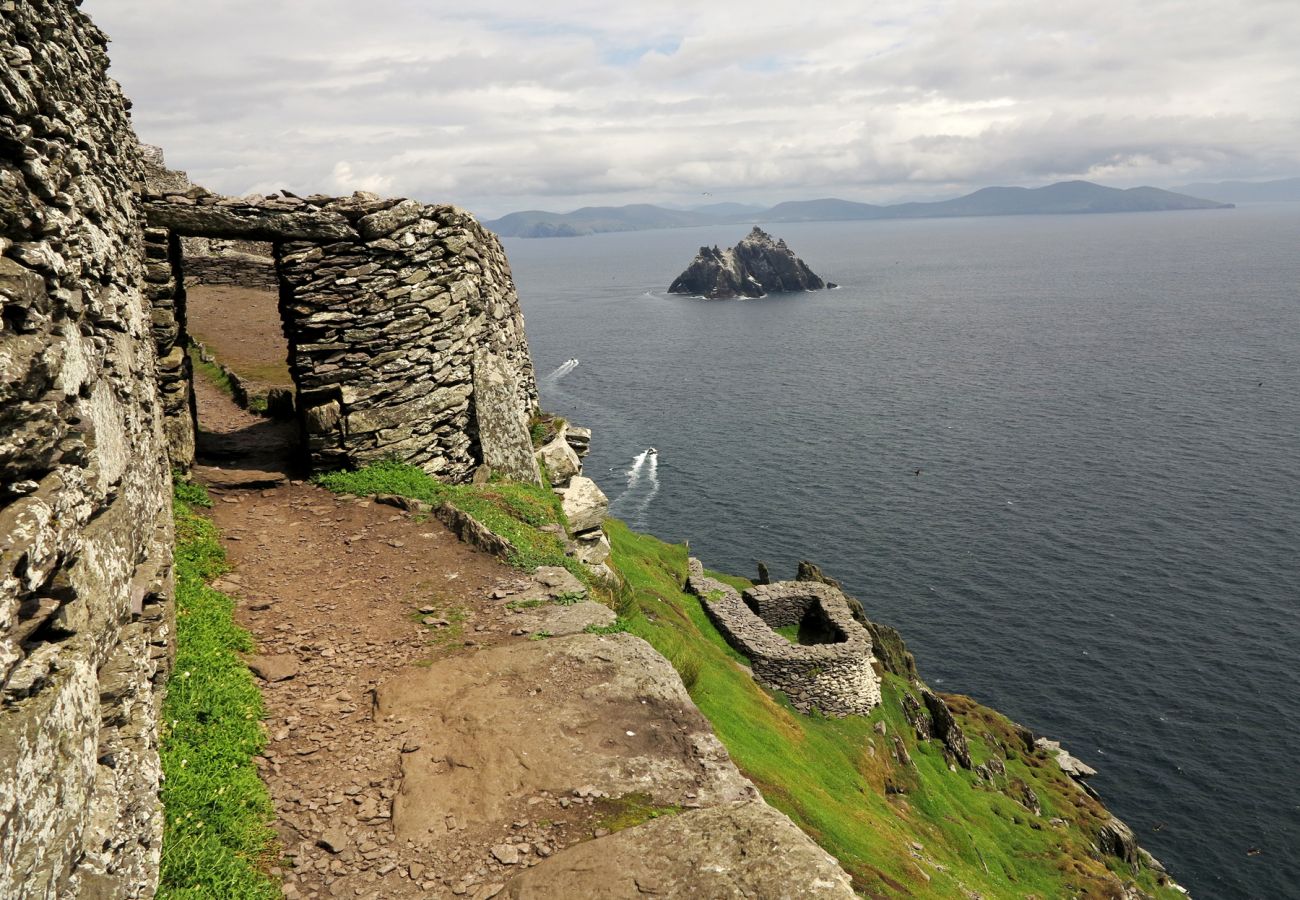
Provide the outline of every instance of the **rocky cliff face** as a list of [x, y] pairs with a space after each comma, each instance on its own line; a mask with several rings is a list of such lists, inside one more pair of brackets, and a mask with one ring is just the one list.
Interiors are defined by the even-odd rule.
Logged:
[[158, 801], [157, 704], [169, 657], [171, 554], [170, 488], [150, 308], [140, 289], [144, 273], [141, 222], [133, 199], [140, 175], [140, 154], [118, 86], [107, 77], [106, 37], [68, 1], [0, 3], [0, 800], [0, 897], [149, 896], [156, 878], [162, 822]]
[[669, 292], [702, 296], [708, 299], [759, 298], [769, 293], [819, 290], [828, 285], [788, 248], [783, 240], [775, 240], [756, 225], [752, 231], [733, 248], [723, 251], [716, 247], [701, 247], [698, 255], [681, 275], [670, 285]]

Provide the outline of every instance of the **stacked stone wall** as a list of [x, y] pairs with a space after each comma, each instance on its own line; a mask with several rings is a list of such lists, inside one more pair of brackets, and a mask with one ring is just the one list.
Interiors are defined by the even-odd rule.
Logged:
[[[786, 694], [796, 708], [807, 713], [814, 708], [832, 715], [866, 714], [880, 702], [880, 680], [873, 667], [873, 646], [869, 632], [854, 620], [844, 595], [829, 585], [806, 582], [786, 582], [757, 586], [741, 594], [727, 584], [705, 576], [701, 562], [690, 559], [687, 588], [701, 598], [707, 614], [730, 644], [749, 658], [755, 679]], [[799, 624], [811, 611], [833, 629], [841, 639], [833, 644], [794, 645], [772, 628]]]
[[196, 254], [186, 250], [183, 254], [185, 279], [188, 284], [222, 285], [242, 287], [272, 292], [278, 291], [279, 285], [274, 258], [234, 251], [228, 251], [215, 255]]
[[[194, 187], [184, 192], [152, 195], [146, 205], [150, 225], [176, 238], [211, 237], [272, 241], [282, 316], [308, 456], [314, 469], [356, 466], [391, 457], [414, 464], [447, 481], [467, 480], [481, 463], [517, 479], [538, 481], [526, 420], [537, 408], [536, 381], [509, 267], [499, 241], [468, 214], [453, 207], [358, 194], [348, 198], [277, 196], [257, 200], [224, 198]], [[183, 253], [173, 245], [173, 269], [184, 268]], [[180, 416], [181, 405], [173, 403], [168, 413]]]
[[0, 2], [0, 800], [0, 897], [148, 896], [156, 881], [161, 832], [157, 743], [158, 705], [170, 655], [171, 535], [168, 464], [155, 366], [155, 329], [162, 329], [140, 287], [149, 268], [168, 265], [165, 252], [146, 261], [135, 197], [141, 161], [120, 91], [107, 76], [106, 37], [67, 0], [16, 2]]

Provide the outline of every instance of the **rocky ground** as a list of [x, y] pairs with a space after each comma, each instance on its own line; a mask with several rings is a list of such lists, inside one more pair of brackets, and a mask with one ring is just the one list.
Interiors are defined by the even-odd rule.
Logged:
[[[463, 544], [436, 521], [363, 499], [339, 497], [293, 477], [284, 464], [283, 432], [239, 409], [219, 392], [202, 386], [199, 414], [207, 456], [196, 472], [208, 483], [232, 568], [216, 586], [238, 599], [237, 617], [258, 642], [250, 664], [263, 683], [270, 742], [259, 764], [277, 811], [285, 862], [274, 869], [287, 897], [573, 897], [682, 893], [707, 869], [717, 896], [752, 896], [756, 877], [773, 888], [766, 896], [806, 896], [852, 896], [839, 866], [763, 802], [733, 764], [666, 661], [634, 636], [580, 633], [586, 625], [611, 622], [611, 610], [576, 598], [581, 586], [561, 569], [522, 574]], [[768, 879], [751, 862], [779, 851], [785, 877]], [[674, 864], [647, 868], [644, 858], [675, 849]], [[591, 864], [605, 858], [625, 860], [616, 866]]]

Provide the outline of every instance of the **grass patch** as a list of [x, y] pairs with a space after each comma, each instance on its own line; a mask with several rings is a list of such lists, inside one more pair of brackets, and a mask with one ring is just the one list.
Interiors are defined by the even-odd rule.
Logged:
[[[409, 614], [412, 620], [424, 626], [428, 633], [431, 645], [439, 647], [458, 642], [464, 637], [464, 626], [469, 616], [468, 609], [459, 605], [436, 600], [420, 606], [431, 607], [436, 611], [432, 613], [424, 613], [417, 610]], [[449, 624], [443, 625], [425, 625], [424, 620], [428, 618], [443, 619]]]
[[584, 633], [606, 635], [628, 632], [632, 630], [629, 622], [619, 616], [615, 621], [607, 625], [603, 625], [589, 624], [583, 629]]
[[[799, 715], [782, 696], [764, 690], [743, 667], [747, 660], [729, 647], [709, 621], [699, 600], [683, 592], [687, 550], [629, 530], [624, 524], [611, 519], [606, 525], [613, 547], [612, 564], [626, 582], [620, 597], [620, 620], [629, 631], [647, 640], [672, 663], [739, 767], [759, 786], [767, 800], [787, 814], [846, 867], [857, 890], [870, 897], [1028, 897], [1114, 897], [1118, 883], [1107, 862], [1094, 857], [1095, 835], [1108, 813], [1080, 791], [1044, 755], [1026, 751], [1011, 723], [994, 711], [961, 697], [948, 698], [978, 764], [996, 754], [1006, 759], [1007, 777], [988, 782], [965, 770], [951, 771], [937, 741], [918, 741], [902, 713], [902, 694], [914, 690], [902, 679], [886, 674], [883, 686], [884, 702], [870, 716], [838, 718]], [[1121, 875], [1161, 900], [1183, 895], [1158, 885], [1156, 874], [1145, 868]], [[1043, 805], [1043, 816], [1036, 817], [1010, 796], [1013, 778], [1031, 787]], [[894, 755], [894, 740], [902, 740], [913, 765], [900, 764]], [[1047, 824], [1054, 815], [1068, 821], [1060, 829]], [[744, 579], [726, 579], [739, 589]], [[883, 721], [886, 735], [874, 730]]]
[[648, 794], [637, 792], [616, 798], [600, 801], [601, 816], [597, 821], [596, 827], [615, 832], [638, 826], [654, 819], [679, 814], [683, 808], [676, 805], [655, 804]]
[[772, 631], [784, 637], [792, 644], [798, 644], [799, 631], [800, 627], [799, 624], [772, 627]]
[[202, 358], [197, 347], [191, 343], [188, 352], [194, 369], [204, 375], [223, 392], [233, 399], [237, 395], [234, 386], [228, 375], [215, 363], [206, 361]]
[[534, 449], [539, 448], [554, 439], [560, 430], [566, 423], [566, 419], [544, 412], [535, 414], [530, 418], [529, 425], [530, 436]]
[[176, 548], [175, 552], [177, 656], [164, 703], [161, 754], [165, 778], [162, 789], [165, 821], [159, 898], [278, 898], [281, 890], [264, 871], [272, 859], [274, 835], [268, 825], [274, 816], [271, 800], [252, 761], [265, 745], [262, 698], [239, 653], [253, 650], [251, 637], [232, 622], [234, 602], [208, 584], [228, 568], [214, 525], [193, 510], [211, 504], [201, 486], [177, 482], [175, 489]]
[[494, 482], [484, 485], [450, 485], [441, 483], [416, 466], [389, 460], [374, 463], [358, 470], [323, 473], [312, 478], [316, 483], [332, 491], [367, 496], [378, 494], [396, 494], [436, 505], [446, 502], [475, 517], [494, 533], [508, 540], [516, 550], [510, 564], [526, 569], [547, 566], [563, 566], [586, 584], [591, 584], [592, 574], [577, 560], [566, 556], [564, 544], [558, 535], [541, 529], [548, 526], [566, 526], [559, 498], [548, 487], [507, 482]]

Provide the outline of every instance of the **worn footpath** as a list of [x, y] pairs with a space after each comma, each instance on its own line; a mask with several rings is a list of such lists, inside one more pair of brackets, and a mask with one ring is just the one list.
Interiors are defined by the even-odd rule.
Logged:
[[[270, 742], [258, 764], [274, 801], [284, 861], [273, 869], [288, 898], [354, 896], [540, 897], [673, 895], [688, 891], [706, 872], [717, 895], [851, 896], [840, 867], [763, 801], [732, 763], [667, 662], [638, 637], [583, 632], [585, 626], [613, 621], [612, 611], [591, 602], [575, 602], [582, 586], [562, 569], [523, 574], [460, 542], [439, 522], [362, 498], [341, 497], [284, 474], [267, 421], [242, 412], [218, 391], [200, 391], [201, 478], [208, 483], [232, 568], [216, 586], [238, 599], [237, 618], [258, 644], [249, 664], [262, 682]], [[645, 856], [658, 846], [675, 846], [677, 857], [649, 867]], [[781, 878], [752, 860], [781, 853]]]

